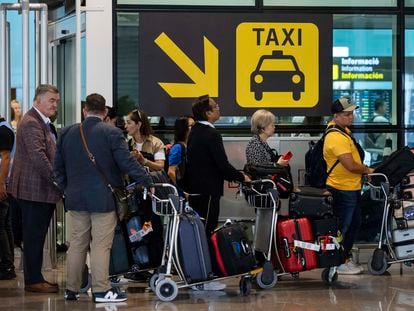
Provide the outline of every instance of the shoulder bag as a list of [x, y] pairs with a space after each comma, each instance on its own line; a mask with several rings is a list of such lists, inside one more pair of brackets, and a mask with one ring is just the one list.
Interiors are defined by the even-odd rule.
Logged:
[[121, 221], [127, 217], [128, 211], [128, 203], [127, 198], [128, 198], [126, 190], [123, 188], [113, 188], [105, 174], [99, 166], [94, 156], [90, 151], [87, 144], [84, 134], [82, 123], [80, 125], [80, 131], [82, 142], [89, 159], [98, 171], [102, 179], [107, 187], [111, 190], [113, 197], [116, 209], [116, 213], [119, 221]]

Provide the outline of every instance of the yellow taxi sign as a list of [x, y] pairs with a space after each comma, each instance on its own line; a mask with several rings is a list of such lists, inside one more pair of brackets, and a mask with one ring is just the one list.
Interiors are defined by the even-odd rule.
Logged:
[[267, 107], [280, 108], [310, 108], [318, 104], [319, 98], [319, 29], [314, 23], [283, 23], [261, 22], [246, 22], [238, 25], [236, 32], [236, 100], [239, 106], [249, 108]]

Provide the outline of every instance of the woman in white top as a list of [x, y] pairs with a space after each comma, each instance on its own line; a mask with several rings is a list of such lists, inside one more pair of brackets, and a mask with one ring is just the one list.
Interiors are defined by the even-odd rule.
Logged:
[[127, 115], [125, 127], [129, 136], [132, 138], [128, 140], [129, 148], [140, 164], [148, 167], [152, 171], [160, 171], [164, 168], [165, 156], [165, 147], [162, 141], [158, 138], [152, 135], [153, 131], [151, 127], [147, 115], [142, 111], [137, 109], [132, 111]]

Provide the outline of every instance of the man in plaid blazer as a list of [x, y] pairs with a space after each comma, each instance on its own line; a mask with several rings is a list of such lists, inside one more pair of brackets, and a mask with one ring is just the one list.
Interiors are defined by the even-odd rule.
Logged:
[[61, 198], [60, 192], [53, 182], [53, 164], [56, 148], [56, 139], [49, 127], [50, 119], [56, 112], [60, 99], [58, 89], [54, 86], [45, 84], [37, 87], [35, 94], [33, 106], [24, 116], [18, 128], [16, 136], [16, 151], [14, 159], [9, 187], [9, 191], [17, 200], [22, 211], [23, 227], [24, 259], [24, 268], [25, 290], [30, 292], [51, 293], [58, 292], [58, 285], [45, 280], [41, 272], [43, 256], [43, 248], [49, 225], [57, 203]]

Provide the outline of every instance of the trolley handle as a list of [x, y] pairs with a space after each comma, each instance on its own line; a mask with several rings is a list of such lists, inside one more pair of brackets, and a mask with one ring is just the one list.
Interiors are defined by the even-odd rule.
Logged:
[[155, 183], [151, 186], [156, 189], [157, 188], [170, 188], [173, 192], [174, 195], [178, 196], [178, 192], [177, 188], [173, 185], [168, 183]]
[[371, 178], [374, 177], [380, 177], [384, 180], [381, 182], [388, 184], [389, 184], [389, 182], [388, 178], [385, 174], [381, 173], [371, 173], [366, 175], [368, 178], [366, 182], [369, 186], [375, 187], [379, 187], [374, 185], [371, 182]]
[[276, 189], [276, 185], [274, 181], [270, 179], [259, 179], [257, 180], [252, 180], [250, 184], [252, 185], [263, 184], [270, 183], [274, 189]]

